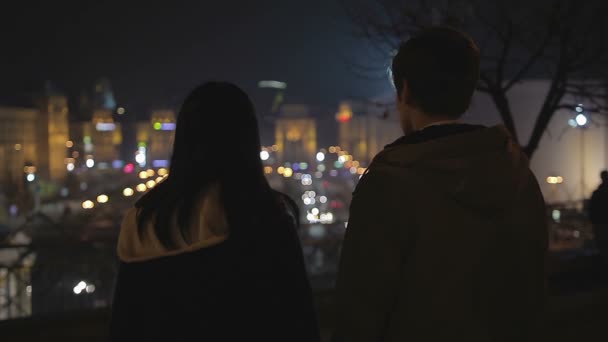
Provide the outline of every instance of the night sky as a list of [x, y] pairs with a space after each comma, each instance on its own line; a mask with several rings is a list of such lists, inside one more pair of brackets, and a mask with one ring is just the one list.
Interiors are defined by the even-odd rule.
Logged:
[[249, 92], [259, 105], [257, 82], [264, 79], [274, 79], [288, 82], [287, 101], [293, 103], [305, 103], [328, 109], [337, 107], [338, 101], [351, 97], [369, 97], [390, 91], [388, 80], [379, 73], [377, 81], [364, 78], [354, 72], [350, 64], [363, 62], [377, 64], [383, 62], [369, 57], [369, 46], [363, 41], [355, 39], [342, 9], [335, 1], [223, 1], [171, 1], [146, 3], [103, 1], [70, 3], [47, 1], [34, 6], [30, 1], [14, 5], [2, 14], [1, 27], [0, 101], [7, 102], [41, 88], [45, 80], [50, 80], [74, 100], [83, 89], [91, 90], [96, 79], [106, 76], [111, 82], [118, 104], [143, 112], [157, 106], [177, 105], [196, 84], [208, 80], [232, 80]]

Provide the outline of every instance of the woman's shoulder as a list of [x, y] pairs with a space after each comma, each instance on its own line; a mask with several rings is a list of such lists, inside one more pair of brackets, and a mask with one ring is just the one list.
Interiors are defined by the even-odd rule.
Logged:
[[277, 197], [281, 210], [294, 222], [292, 222], [295, 226], [299, 226], [299, 209], [295, 201], [288, 196], [288, 195], [278, 191], [274, 190], [275, 194]]

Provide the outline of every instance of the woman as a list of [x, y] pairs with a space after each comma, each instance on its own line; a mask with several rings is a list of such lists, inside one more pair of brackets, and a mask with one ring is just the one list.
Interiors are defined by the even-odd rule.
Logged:
[[110, 332], [112, 340], [142, 341], [164, 339], [174, 341], [198, 340], [211, 341], [317, 341], [319, 337], [310, 288], [296, 231], [297, 209], [293, 201], [271, 189], [265, 177], [259, 154], [261, 149], [256, 119], [252, 103], [246, 94], [236, 86], [228, 83], [211, 82], [198, 87], [186, 99], [179, 113], [169, 176], [141, 198], [125, 217], [118, 240], [118, 255], [121, 262], [115, 291]]

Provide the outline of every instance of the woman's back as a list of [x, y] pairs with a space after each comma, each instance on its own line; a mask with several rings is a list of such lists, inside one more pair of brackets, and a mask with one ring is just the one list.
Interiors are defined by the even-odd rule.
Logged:
[[[318, 334], [309, 282], [306, 276], [299, 242], [294, 225], [247, 227], [252, 233], [245, 240], [226, 238], [217, 243], [198, 242], [179, 250], [168, 251], [158, 248], [156, 256], [151, 248], [140, 248], [155, 240], [148, 231], [136, 242], [136, 211], [132, 209], [123, 222], [119, 247], [121, 258], [120, 270], [115, 293], [111, 331], [112, 339], [117, 340], [157, 338], [165, 337], [177, 340], [189, 336], [216, 341], [231, 341], [241, 337], [258, 340], [318, 341]], [[142, 254], [133, 254], [134, 249]]]

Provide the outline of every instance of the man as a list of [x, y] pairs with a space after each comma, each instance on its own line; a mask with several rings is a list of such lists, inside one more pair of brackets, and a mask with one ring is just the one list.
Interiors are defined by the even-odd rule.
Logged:
[[591, 198], [589, 211], [597, 248], [602, 258], [608, 262], [608, 170], [603, 170], [600, 175], [602, 182], [598, 188], [593, 194]]
[[[529, 167], [528, 160], [503, 126], [489, 128], [459, 123], [459, 119], [468, 108], [478, 79], [480, 58], [478, 49], [468, 36], [449, 28], [435, 27], [422, 31], [401, 46], [393, 61], [392, 69], [402, 127], [406, 135], [387, 147], [376, 156], [354, 192], [342, 253], [337, 284], [337, 313], [335, 341], [531, 341], [538, 328], [544, 298], [544, 258], [547, 246], [547, 232], [544, 201], [537, 182]], [[410, 126], [415, 131], [408, 135]]]

